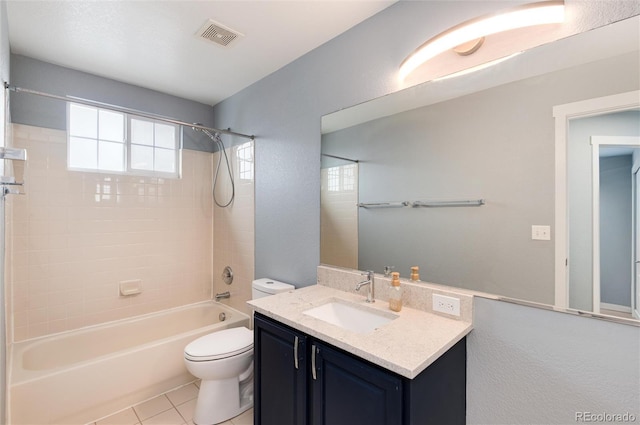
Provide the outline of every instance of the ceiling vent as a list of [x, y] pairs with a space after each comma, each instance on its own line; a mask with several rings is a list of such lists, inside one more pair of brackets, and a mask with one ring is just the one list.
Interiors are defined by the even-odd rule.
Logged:
[[205, 24], [197, 31], [196, 36], [208, 41], [224, 47], [228, 47], [238, 39], [244, 35], [220, 24], [210, 19], [205, 22]]

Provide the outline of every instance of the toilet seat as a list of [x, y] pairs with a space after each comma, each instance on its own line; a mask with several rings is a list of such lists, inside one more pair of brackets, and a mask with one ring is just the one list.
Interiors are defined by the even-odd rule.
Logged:
[[239, 327], [218, 331], [201, 337], [188, 344], [184, 351], [185, 359], [196, 362], [218, 360], [239, 355], [253, 349], [253, 332], [244, 327]]

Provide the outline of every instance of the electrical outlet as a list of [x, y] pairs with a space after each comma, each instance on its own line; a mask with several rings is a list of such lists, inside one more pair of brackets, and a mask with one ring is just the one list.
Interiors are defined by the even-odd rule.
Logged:
[[434, 312], [440, 312], [456, 316], [460, 316], [460, 299], [443, 295], [437, 294], [433, 294], [433, 303], [432, 307]]

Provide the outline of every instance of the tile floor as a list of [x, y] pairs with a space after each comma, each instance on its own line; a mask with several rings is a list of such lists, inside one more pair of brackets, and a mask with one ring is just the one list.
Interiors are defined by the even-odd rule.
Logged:
[[[193, 424], [192, 420], [198, 391], [197, 383], [192, 383], [127, 409], [88, 425], [176, 425]], [[253, 425], [253, 408], [238, 416], [220, 425]]]

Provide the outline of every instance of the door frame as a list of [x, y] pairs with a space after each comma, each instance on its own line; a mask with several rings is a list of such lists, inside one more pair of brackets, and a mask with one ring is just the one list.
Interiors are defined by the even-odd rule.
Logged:
[[632, 248], [633, 261], [632, 266], [632, 278], [631, 311], [632, 317], [636, 319], [640, 319], [640, 282], [638, 269], [640, 268], [640, 264], [638, 260], [638, 256], [640, 252], [640, 245], [638, 242], [640, 239], [640, 184], [638, 183], [640, 174], [640, 166], [634, 165], [632, 169], [632, 178], [633, 202], [632, 206], [633, 210], [632, 224], [634, 233], [634, 238]]
[[553, 107], [553, 116], [555, 120], [555, 266], [555, 296], [554, 307], [563, 310], [569, 308], [568, 262], [569, 247], [568, 238], [567, 167], [567, 145], [569, 120], [640, 108], [640, 90], [633, 91], [560, 105]]
[[[616, 146], [635, 147], [640, 148], [640, 136], [629, 137], [621, 136], [591, 136], [592, 154], [592, 301], [592, 311], [599, 315], [601, 306], [600, 253], [600, 146], [606, 146], [612, 147]], [[632, 256], [634, 262], [635, 260], [635, 254], [632, 241]], [[634, 264], [632, 261], [632, 278], [634, 271]], [[633, 302], [633, 285], [632, 283], [632, 304]]]

